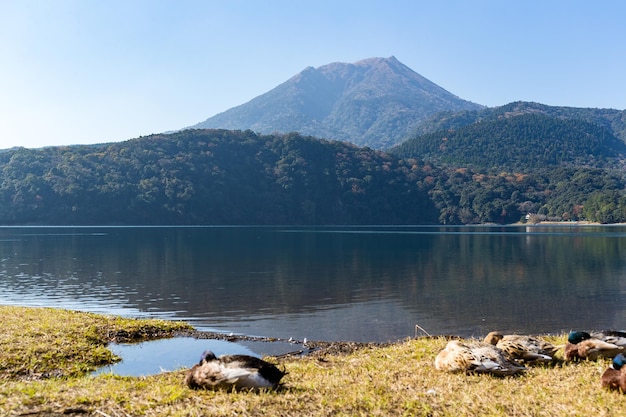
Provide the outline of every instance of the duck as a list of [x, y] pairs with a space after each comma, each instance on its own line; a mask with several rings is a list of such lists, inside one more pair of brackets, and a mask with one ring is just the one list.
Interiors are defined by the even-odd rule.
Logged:
[[608, 343], [611, 343], [618, 346], [626, 347], [626, 332], [622, 331], [610, 330], [605, 330], [603, 331], [593, 332], [589, 335], [593, 338], [602, 340]]
[[185, 378], [185, 382], [188, 387], [195, 389], [230, 389], [239, 390], [248, 389], [252, 390], [267, 389], [277, 389], [286, 372], [268, 362], [256, 357], [245, 355], [224, 355], [217, 357], [211, 350], [207, 350], [202, 353], [200, 361], [189, 370]]
[[626, 393], [626, 367], [624, 366], [626, 363], [626, 357], [622, 352], [613, 358], [612, 363], [604, 372], [601, 377], [601, 383], [602, 387], [611, 390], [620, 390], [623, 394]]
[[504, 352], [491, 344], [480, 342], [465, 342], [456, 339], [448, 342], [445, 348], [438, 353], [435, 360], [435, 368], [438, 370], [452, 372], [465, 372], [486, 373], [501, 376], [505, 376], [519, 374], [527, 371], [527, 368], [521, 365], [511, 358]]
[[526, 335], [505, 335], [496, 331], [491, 331], [484, 339], [484, 343], [493, 345], [510, 355], [513, 359], [521, 361], [525, 363], [547, 363], [552, 362], [557, 351], [564, 346], [556, 346], [538, 337]]
[[594, 333], [598, 338], [587, 332], [581, 331], [571, 331], [568, 336], [568, 340], [564, 350], [564, 357], [566, 360], [573, 361], [584, 359], [591, 360], [596, 360], [601, 357], [608, 358], [613, 358], [618, 354], [625, 351], [626, 346], [622, 346], [609, 342], [609, 340], [618, 341], [618, 339], [607, 338], [605, 341], [603, 338], [609, 336], [611, 332], [600, 332]]

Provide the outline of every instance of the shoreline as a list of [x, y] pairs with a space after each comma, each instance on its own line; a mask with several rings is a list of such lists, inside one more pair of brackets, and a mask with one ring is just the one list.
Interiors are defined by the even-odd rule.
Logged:
[[251, 336], [240, 334], [229, 334], [207, 331], [202, 331], [195, 329], [189, 330], [177, 331], [173, 337], [189, 337], [197, 339], [218, 340], [226, 341], [234, 343], [246, 341], [269, 343], [289, 343], [302, 348], [281, 355], [273, 356], [277, 358], [282, 358], [294, 356], [312, 356], [316, 357], [326, 355], [343, 355], [352, 353], [362, 349], [369, 348], [385, 347], [405, 341], [412, 338], [410, 336], [393, 342], [366, 342], [342, 341], [322, 341], [316, 340], [312, 341], [306, 340], [302, 341], [298, 340], [270, 337], [256, 336]]
[[[601, 389], [599, 377], [610, 361], [567, 363], [530, 368], [526, 374], [518, 377], [491, 377], [487, 375], [443, 372], [435, 370], [434, 359], [447, 343], [446, 337], [422, 336], [385, 344], [338, 342], [305, 342], [314, 349], [312, 355], [295, 355], [268, 358], [287, 372], [280, 387], [273, 391], [256, 392], [223, 390], [191, 390], [184, 383], [187, 367], [143, 377], [120, 377], [109, 373], [91, 377], [85, 373], [92, 367], [117, 360], [105, 346], [112, 340], [142, 340], [161, 337], [182, 336], [244, 340], [250, 337], [200, 331], [187, 324], [155, 319], [131, 319], [43, 307], [0, 307], [2, 365], [0, 372], [0, 415], [73, 416], [176, 416], [229, 415], [294, 417], [304, 415], [326, 417], [332, 415], [438, 416], [581, 415], [626, 415], [624, 395]], [[545, 339], [555, 344], [563, 343], [567, 336], [562, 334]], [[277, 341], [271, 338], [250, 338], [259, 341]]]

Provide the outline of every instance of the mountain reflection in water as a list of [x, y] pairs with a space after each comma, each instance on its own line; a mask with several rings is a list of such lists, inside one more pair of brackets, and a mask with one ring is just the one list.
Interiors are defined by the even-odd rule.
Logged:
[[416, 323], [432, 334], [447, 334], [483, 336], [491, 330], [525, 333], [552, 333], [573, 329], [626, 328], [626, 227], [620, 226], [537, 226], [391, 227], [66, 227], [0, 227], [0, 304], [56, 307], [135, 317], [154, 317], [188, 321], [199, 329], [284, 338], [386, 342], [414, 335]]

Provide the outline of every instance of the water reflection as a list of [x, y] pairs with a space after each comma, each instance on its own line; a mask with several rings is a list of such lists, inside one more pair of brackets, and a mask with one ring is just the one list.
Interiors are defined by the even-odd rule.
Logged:
[[189, 337], [175, 337], [177, 338], [164, 339], [139, 343], [111, 344], [108, 349], [124, 360], [109, 366], [102, 367], [91, 375], [97, 375], [110, 373], [122, 376], [144, 376], [190, 368], [199, 361], [202, 352], [206, 350], [212, 350], [217, 356], [233, 354], [243, 354], [258, 357], [275, 356], [298, 351], [299, 347], [288, 343], [270, 343], [254, 341], [242, 341], [235, 343], [220, 340], [206, 339], [196, 339]]
[[614, 226], [448, 227], [272, 228], [268, 227], [60, 228], [0, 228], [0, 303], [59, 307], [138, 317], [157, 317], [186, 320], [203, 329], [263, 336], [317, 340], [391, 341], [414, 335], [415, 323], [435, 334], [483, 335], [493, 329], [509, 332], [554, 332], [578, 328], [624, 328], [626, 280], [626, 228]]

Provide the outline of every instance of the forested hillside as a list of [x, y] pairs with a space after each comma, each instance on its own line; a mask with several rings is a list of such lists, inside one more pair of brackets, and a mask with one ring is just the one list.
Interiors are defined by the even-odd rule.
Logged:
[[391, 155], [339, 142], [327, 142], [295, 134], [260, 136], [250, 131], [188, 130], [170, 135], [156, 135], [102, 146], [76, 146], [10, 150], [0, 155], [0, 223], [5, 224], [347, 224], [432, 223], [438, 220], [427, 193], [419, 184], [426, 175], [417, 162], [405, 163]]
[[610, 110], [559, 108], [530, 103], [517, 102], [509, 105], [477, 112], [465, 112], [440, 114], [424, 126], [441, 129], [434, 132], [414, 137], [389, 151], [399, 157], [419, 159], [440, 169], [431, 197], [440, 213], [439, 222], [446, 224], [465, 224], [490, 222], [507, 223], [518, 220], [526, 213], [531, 221], [552, 220], [585, 220], [609, 223], [626, 221], [626, 198], [624, 192], [626, 144], [613, 133], [615, 127], [621, 126], [623, 112]]
[[420, 122], [407, 138], [409, 139], [443, 130], [456, 130], [475, 123], [492, 121], [505, 118], [511, 118], [526, 114], [542, 115], [560, 119], [572, 119], [589, 122], [603, 127], [609, 131], [616, 137], [626, 143], [626, 110], [587, 108], [580, 108], [557, 106], [550, 106], [538, 103], [518, 101], [501, 106], [474, 110], [452, 111], [442, 111]]
[[503, 169], [528, 171], [553, 166], [608, 167], [617, 168], [626, 154], [626, 144], [617, 138], [607, 129], [600, 125], [582, 120], [553, 117], [539, 113], [521, 113], [520, 115], [484, 120], [455, 129], [451, 128], [411, 139], [392, 149], [391, 152], [402, 157], [418, 157], [433, 163], [459, 167], [472, 167], [484, 169]]
[[[155, 135], [112, 144], [31, 149], [17, 148], [0, 153], [0, 225], [173, 225], [362, 224], [437, 224], [513, 223], [532, 213], [532, 220], [587, 220], [607, 223], [626, 221], [626, 198], [624, 194], [624, 171], [602, 167], [583, 167], [572, 164], [539, 166], [526, 170], [507, 169], [489, 170], [480, 167], [440, 165], [409, 156], [398, 156], [341, 142], [320, 140], [295, 134], [259, 135], [250, 131], [189, 130], [167, 135]], [[587, 145], [571, 146], [575, 151], [593, 151], [603, 148], [591, 139]]]
[[626, 222], [626, 196], [624, 192], [625, 182], [621, 173], [600, 169], [574, 167], [568, 168], [561, 167], [539, 169], [529, 173], [511, 171], [487, 172], [468, 168], [449, 168], [438, 171], [430, 196], [439, 213], [439, 223], [445, 224], [512, 223], [518, 221], [526, 221], [527, 214], [531, 223], [545, 220], [556, 221], [572, 221], [585, 220], [604, 223]]

